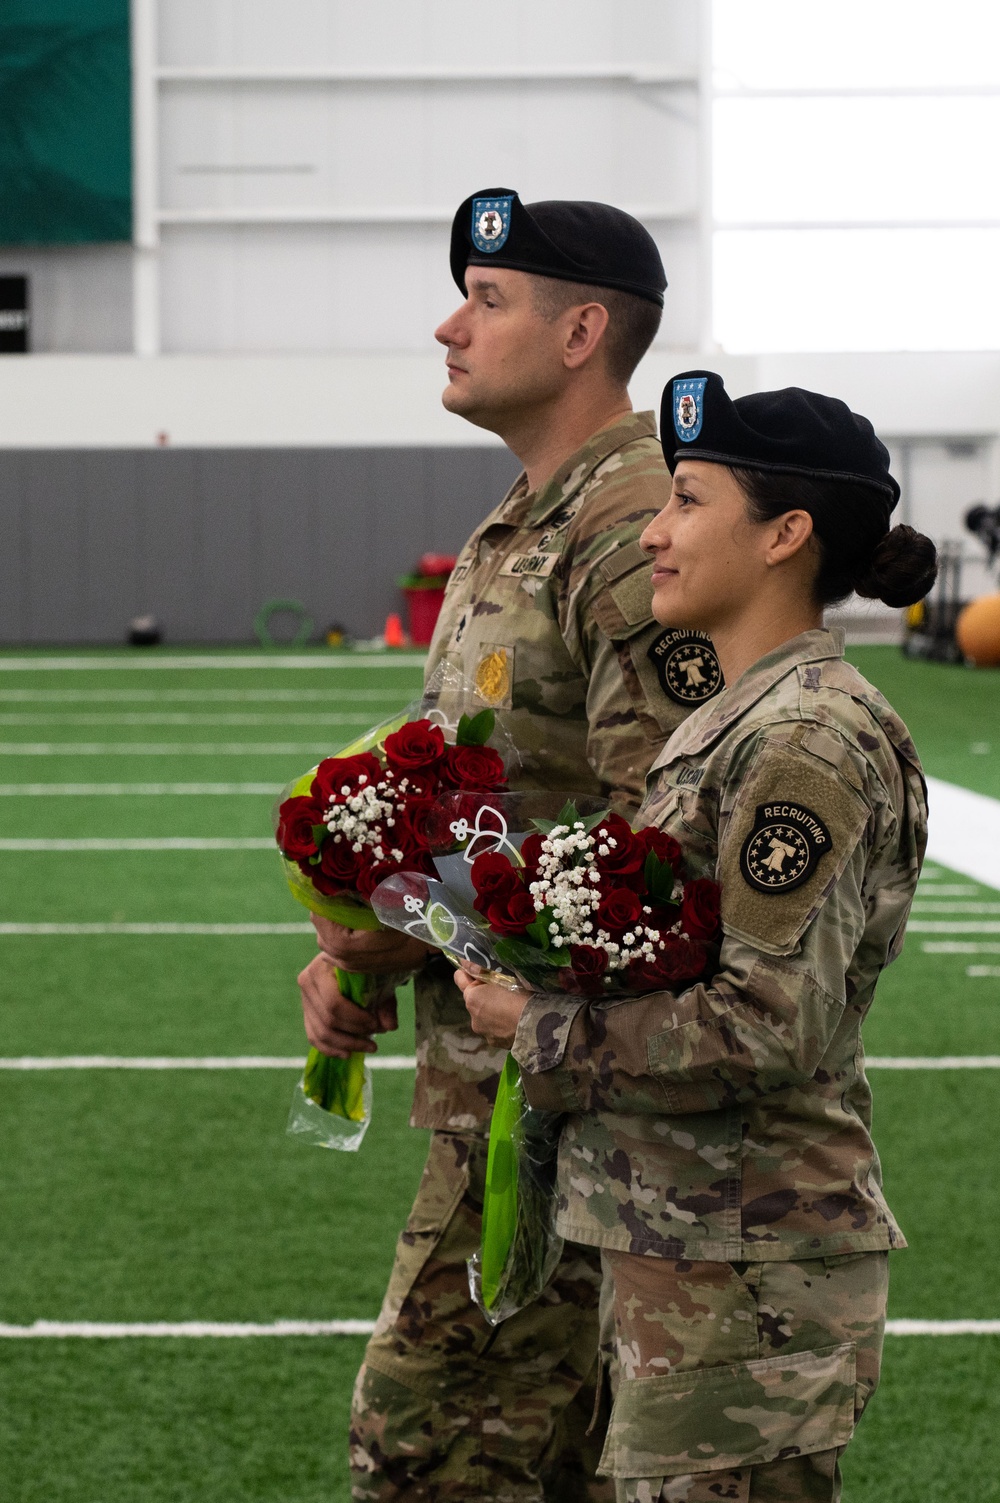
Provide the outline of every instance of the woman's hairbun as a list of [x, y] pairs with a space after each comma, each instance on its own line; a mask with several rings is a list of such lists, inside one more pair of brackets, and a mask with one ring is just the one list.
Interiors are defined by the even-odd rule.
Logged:
[[937, 555], [934, 543], [927, 537], [905, 524], [894, 526], [879, 542], [866, 569], [861, 573], [854, 586], [856, 593], [864, 598], [879, 599], [891, 607], [905, 607], [923, 599], [932, 587], [937, 574]]

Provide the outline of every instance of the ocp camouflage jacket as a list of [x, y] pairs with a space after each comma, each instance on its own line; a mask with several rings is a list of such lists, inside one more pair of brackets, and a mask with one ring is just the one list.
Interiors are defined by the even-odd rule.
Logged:
[[[669, 499], [670, 483], [651, 413], [627, 414], [594, 435], [537, 493], [529, 493], [524, 476], [472, 535], [455, 564], [428, 659], [427, 682], [433, 684], [442, 664], [450, 664], [473, 689], [473, 703], [497, 708], [523, 760], [510, 786], [605, 795], [627, 814], [638, 808], [648, 768], [666, 739], [692, 708], [718, 690], [722, 678], [710, 642], [700, 634], [664, 630], [652, 617], [651, 563], [637, 544], [642, 529]], [[417, 1075], [413, 1125], [456, 1131], [486, 1131], [505, 1054], [475, 1036], [447, 961], [431, 960], [416, 982]]]
[[723, 941], [712, 983], [614, 1003], [535, 995], [522, 1016], [514, 1049], [531, 1104], [571, 1113], [560, 1143], [560, 1230], [570, 1239], [644, 1254], [714, 1261], [806, 1258], [906, 1245], [883, 1197], [879, 1162], [870, 1134], [871, 1106], [860, 1031], [881, 969], [898, 954], [926, 843], [926, 792], [909, 732], [880, 694], [844, 661], [841, 633], [813, 629], [767, 655], [676, 732], [655, 765], [638, 823], [665, 828], [681, 843], [692, 871], [721, 882]]

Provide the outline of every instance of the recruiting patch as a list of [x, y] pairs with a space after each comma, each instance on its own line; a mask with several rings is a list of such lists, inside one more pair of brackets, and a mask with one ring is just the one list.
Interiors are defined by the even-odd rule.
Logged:
[[675, 379], [673, 383], [673, 412], [675, 431], [681, 441], [687, 443], [694, 441], [701, 432], [704, 414], [704, 396], [707, 380], [706, 376], [697, 378]]
[[491, 254], [501, 249], [507, 240], [510, 231], [512, 195], [493, 198], [474, 198], [472, 205], [472, 217], [471, 238], [476, 249], [483, 253]]
[[690, 707], [699, 705], [715, 695], [723, 686], [722, 669], [709, 637], [704, 633], [679, 629], [667, 629], [647, 648], [647, 656], [656, 668], [663, 691], [676, 703]]
[[494, 648], [481, 658], [475, 674], [475, 688], [480, 699], [489, 706], [498, 707], [509, 697], [511, 685], [508, 652], [506, 648]]
[[831, 835], [823, 821], [803, 804], [777, 800], [757, 806], [753, 826], [741, 849], [740, 869], [744, 879], [754, 890], [771, 895], [789, 892], [807, 882], [820, 859], [833, 848]]

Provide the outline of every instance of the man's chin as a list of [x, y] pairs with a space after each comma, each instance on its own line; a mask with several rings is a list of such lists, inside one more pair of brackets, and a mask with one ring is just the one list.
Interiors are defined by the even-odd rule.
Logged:
[[446, 410], [465, 419], [474, 425], [491, 428], [490, 415], [475, 399], [471, 393], [464, 392], [450, 383], [443, 389], [441, 401]]

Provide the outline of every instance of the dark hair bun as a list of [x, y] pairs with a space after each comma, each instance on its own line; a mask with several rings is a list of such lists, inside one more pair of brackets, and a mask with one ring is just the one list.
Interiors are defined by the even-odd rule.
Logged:
[[923, 599], [932, 587], [937, 575], [937, 554], [933, 541], [903, 523], [889, 531], [877, 545], [868, 567], [855, 583], [856, 593], [864, 598], [879, 599], [891, 607], [905, 607]]

